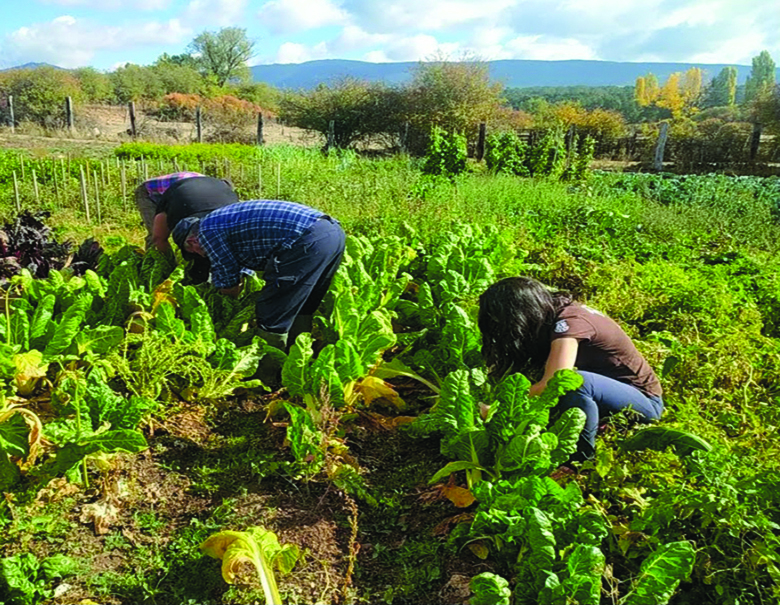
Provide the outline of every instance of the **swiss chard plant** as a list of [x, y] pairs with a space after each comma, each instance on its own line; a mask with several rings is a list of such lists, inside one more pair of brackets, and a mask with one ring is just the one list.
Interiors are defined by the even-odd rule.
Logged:
[[223, 531], [213, 535], [201, 544], [201, 549], [209, 556], [222, 560], [222, 574], [225, 581], [230, 584], [235, 584], [240, 566], [244, 562], [250, 563], [255, 568], [261, 584], [267, 605], [283, 605], [273, 568], [284, 574], [290, 573], [301, 555], [300, 550], [297, 546], [288, 544], [281, 546], [277, 537], [273, 532], [261, 527], [253, 527], [244, 532], [230, 531]]

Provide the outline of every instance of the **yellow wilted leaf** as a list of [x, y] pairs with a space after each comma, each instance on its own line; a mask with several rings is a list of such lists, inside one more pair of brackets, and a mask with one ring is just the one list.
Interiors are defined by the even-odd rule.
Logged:
[[391, 385], [380, 378], [373, 376], [366, 376], [355, 389], [362, 395], [366, 404], [369, 405], [377, 399], [384, 399], [390, 402], [399, 410], [405, 409], [405, 403]]
[[480, 542], [473, 542], [468, 545], [469, 549], [471, 550], [474, 555], [483, 560], [487, 558], [489, 554], [488, 548], [484, 543]]
[[19, 394], [23, 396], [28, 396], [32, 393], [39, 379], [45, 377], [49, 363], [43, 363], [43, 354], [37, 350], [31, 350], [27, 352], [14, 355], [13, 360], [16, 369], [15, 378], [16, 388]]
[[200, 547], [207, 555], [217, 559], [222, 559], [229, 546], [234, 542], [243, 538], [243, 532], [228, 531], [224, 531], [213, 535], [206, 540]]
[[474, 503], [475, 498], [469, 489], [457, 486], [445, 486], [441, 488], [442, 494], [453, 503], [456, 507], [465, 508]]

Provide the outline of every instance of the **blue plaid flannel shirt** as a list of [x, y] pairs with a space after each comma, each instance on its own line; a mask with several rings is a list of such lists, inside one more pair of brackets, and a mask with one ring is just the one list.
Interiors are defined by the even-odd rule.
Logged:
[[199, 242], [211, 262], [212, 284], [218, 288], [231, 288], [239, 284], [241, 269], [263, 270], [269, 257], [278, 250], [290, 247], [323, 213], [312, 208], [293, 202], [270, 200], [253, 200], [232, 204], [215, 210], [201, 220], [199, 228]]

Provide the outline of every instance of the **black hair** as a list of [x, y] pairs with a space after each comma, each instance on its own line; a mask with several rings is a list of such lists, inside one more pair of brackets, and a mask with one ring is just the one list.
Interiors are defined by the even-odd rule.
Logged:
[[502, 375], [508, 371], [518, 371], [543, 367], [549, 354], [551, 341], [550, 332], [561, 310], [573, 302], [569, 293], [552, 291], [539, 281], [526, 277], [509, 277], [491, 285], [479, 298], [478, 324], [482, 335], [482, 355], [491, 373]]

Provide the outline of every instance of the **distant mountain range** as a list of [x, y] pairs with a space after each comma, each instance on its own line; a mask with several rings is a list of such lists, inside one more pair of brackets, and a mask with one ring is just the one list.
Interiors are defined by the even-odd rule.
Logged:
[[[706, 81], [717, 75], [726, 64], [665, 63], [657, 62], [638, 63], [583, 60], [550, 61], [530, 60], [499, 60], [488, 62], [492, 78], [501, 82], [507, 87], [570, 86], [633, 86], [637, 78], [651, 72], [663, 83], [671, 73], [698, 67], [704, 70]], [[253, 66], [251, 69], [254, 81], [262, 81], [279, 88], [300, 89], [310, 89], [321, 83], [328, 83], [345, 76], [371, 81], [379, 81], [392, 85], [406, 83], [410, 78], [418, 62], [378, 63], [344, 60], [320, 60], [296, 64], [274, 64]], [[750, 66], [734, 65], [738, 71], [738, 83], [743, 84], [750, 72]], [[778, 81], [780, 81], [780, 69], [778, 69]]]
[[[663, 83], [671, 73], [684, 71], [692, 67], [700, 67], [704, 72], [706, 81], [717, 75], [727, 64], [705, 64], [652, 62], [638, 63], [583, 60], [546, 61], [536, 60], [500, 60], [488, 62], [491, 77], [508, 87], [516, 88], [550, 86], [554, 87], [577, 86], [633, 86], [637, 78], [651, 72]], [[284, 89], [311, 89], [322, 83], [330, 83], [346, 76], [393, 85], [402, 84], [410, 80], [418, 62], [376, 63], [333, 59], [312, 61], [296, 64], [269, 64], [250, 67], [253, 79]], [[738, 83], [743, 85], [752, 67], [744, 65], [732, 65], [738, 69]], [[9, 69], [32, 68], [44, 66], [59, 67], [45, 63], [27, 63]], [[780, 68], [776, 78], [780, 83]]]

